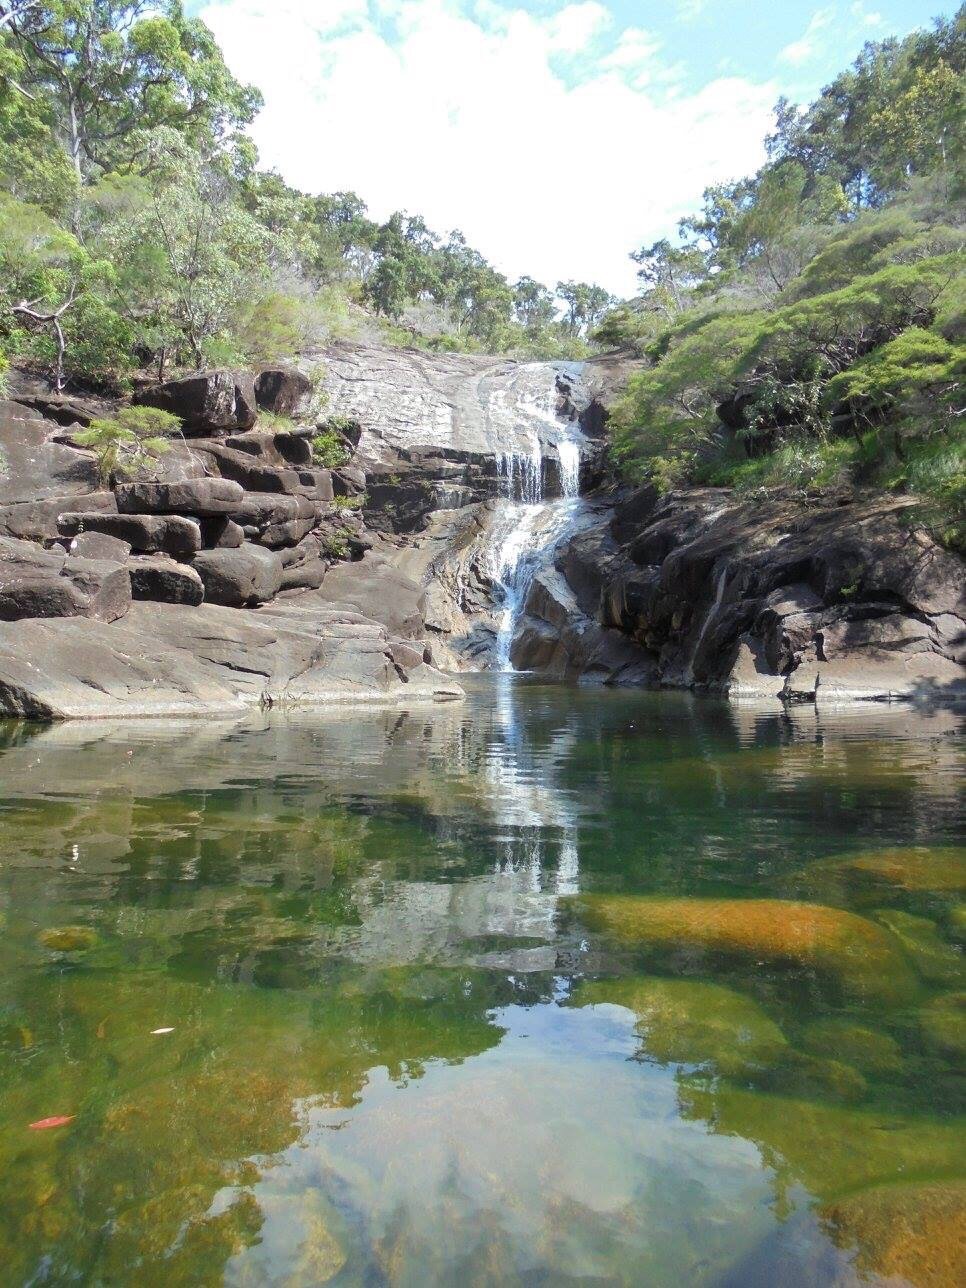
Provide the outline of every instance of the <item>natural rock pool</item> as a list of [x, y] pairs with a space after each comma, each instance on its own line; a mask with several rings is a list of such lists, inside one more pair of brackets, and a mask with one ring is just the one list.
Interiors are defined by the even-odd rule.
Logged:
[[573, 690], [505, 676], [473, 681], [465, 704], [270, 714], [241, 723], [0, 724], [0, 1254], [3, 1284], [286, 1285], [584, 1284], [770, 1286], [961, 1282], [966, 1176], [961, 1069], [966, 1030], [960, 941], [966, 930], [955, 717], [894, 707], [760, 709], [679, 694]]

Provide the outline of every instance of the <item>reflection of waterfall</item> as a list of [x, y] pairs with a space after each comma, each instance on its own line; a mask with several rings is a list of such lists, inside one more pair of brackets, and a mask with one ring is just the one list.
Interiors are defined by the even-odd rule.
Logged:
[[[546, 564], [565, 534], [571, 531], [582, 508], [579, 491], [582, 433], [573, 423], [561, 420], [555, 413], [555, 370], [545, 366], [546, 389], [542, 393], [518, 399], [511, 407], [504, 397], [498, 401], [500, 428], [509, 438], [498, 456], [498, 474], [503, 498], [491, 524], [488, 538], [490, 571], [502, 597], [494, 660], [497, 670], [512, 671], [510, 654], [516, 628], [536, 572]], [[545, 497], [546, 464], [556, 465], [562, 496], [552, 499]], [[545, 460], [545, 441], [557, 457]]]

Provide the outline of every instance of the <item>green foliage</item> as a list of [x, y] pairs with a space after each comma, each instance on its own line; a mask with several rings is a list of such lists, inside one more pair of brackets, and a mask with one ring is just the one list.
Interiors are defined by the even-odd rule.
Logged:
[[322, 468], [336, 468], [344, 464], [348, 458], [349, 453], [345, 443], [339, 435], [337, 427], [331, 420], [327, 426], [312, 438], [312, 453], [314, 462]]
[[22, 77], [22, 90], [43, 105], [43, 115], [54, 134], [65, 141], [66, 154], [79, 180], [89, 181], [94, 175], [139, 165], [147, 134], [161, 127], [177, 130], [191, 146], [208, 153], [251, 120], [261, 101], [256, 91], [238, 84], [229, 72], [210, 31], [198, 20], [185, 18], [182, 5], [173, 0], [151, 7], [142, 0], [58, 0], [24, 6], [9, 18], [4, 30]]
[[340, 533], [327, 533], [321, 538], [320, 547], [322, 553], [331, 559], [339, 561], [347, 560], [350, 556], [350, 549], [347, 537]]
[[355, 511], [364, 508], [368, 501], [368, 495], [365, 493], [336, 496], [332, 503], [337, 510], [348, 511]]
[[644, 288], [640, 299], [607, 316], [595, 334], [600, 341], [633, 344], [653, 365], [631, 379], [611, 421], [616, 459], [629, 474], [653, 479], [662, 489], [698, 480], [750, 492], [778, 486], [808, 492], [846, 486], [896, 487], [920, 495], [937, 528], [954, 542], [962, 539], [963, 476], [961, 418], [966, 306], [966, 237], [958, 192], [960, 155], [953, 125], [961, 106], [966, 26], [963, 14], [900, 41], [875, 44], [804, 113], [779, 103], [776, 133], [769, 141], [770, 161], [753, 177], [707, 190], [703, 212], [681, 222], [682, 244], [660, 242], [635, 254]]
[[180, 431], [180, 422], [177, 417], [159, 409], [144, 407], [129, 407], [121, 410], [113, 417], [92, 419], [89, 428], [73, 433], [77, 444], [94, 452], [102, 478], [108, 483], [120, 474], [133, 474], [154, 464], [170, 447], [170, 437]]

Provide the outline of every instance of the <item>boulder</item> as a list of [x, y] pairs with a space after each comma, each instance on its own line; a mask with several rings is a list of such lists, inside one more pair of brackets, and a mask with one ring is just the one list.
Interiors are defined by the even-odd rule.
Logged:
[[294, 546], [304, 539], [312, 530], [315, 524], [315, 517], [300, 519], [293, 519], [288, 521], [267, 526], [260, 535], [259, 540], [260, 544], [272, 548]]
[[319, 558], [299, 562], [284, 568], [280, 587], [281, 591], [302, 590], [314, 590], [321, 587], [329, 564]]
[[36, 501], [46, 498], [93, 493], [102, 486], [95, 457], [92, 453], [74, 448], [56, 439], [54, 426], [33, 410], [14, 401], [0, 399], [0, 506]]
[[157, 407], [179, 417], [186, 433], [194, 435], [215, 434], [247, 429], [254, 425], [258, 411], [253, 378], [248, 374], [224, 370], [214, 370], [199, 373], [148, 387], [137, 394], [135, 401], [143, 405]]
[[254, 389], [258, 407], [263, 410], [282, 416], [293, 416], [307, 401], [313, 387], [310, 379], [297, 369], [292, 367], [272, 367], [261, 370], [256, 376], [254, 382]]
[[118, 509], [122, 514], [184, 514], [201, 517], [211, 517], [234, 513], [245, 496], [244, 489], [236, 482], [219, 478], [202, 478], [171, 482], [142, 482], [119, 485], [115, 490]]
[[193, 567], [162, 556], [143, 556], [132, 559], [128, 565], [133, 599], [196, 606], [201, 604], [205, 597], [204, 585], [199, 574]]
[[209, 603], [233, 607], [248, 607], [267, 602], [277, 594], [282, 584], [283, 568], [281, 559], [273, 552], [247, 542], [235, 549], [218, 549], [202, 551], [195, 556], [192, 564], [204, 585], [206, 598]]
[[245, 527], [261, 530], [271, 525], [297, 519], [311, 518], [315, 516], [316, 508], [312, 501], [303, 496], [288, 496], [276, 494], [245, 493], [243, 501], [233, 507], [232, 515], [236, 522]]
[[890, 1003], [906, 1002], [916, 993], [916, 982], [900, 943], [888, 931], [863, 917], [837, 908], [776, 899], [671, 898], [604, 894], [579, 896], [568, 901], [591, 928], [611, 939], [660, 960], [687, 961], [692, 968], [721, 957], [812, 972], [854, 998]]
[[81, 505], [85, 512], [117, 513], [117, 506], [113, 491], [64, 495], [0, 506], [0, 534], [30, 540], [53, 540], [59, 535], [58, 518], [63, 512], [75, 510]]
[[58, 520], [58, 528], [62, 535], [73, 538], [83, 534], [100, 533], [126, 543], [138, 553], [166, 552], [172, 554], [191, 554], [201, 549], [201, 529], [199, 524], [191, 519], [178, 515], [128, 514], [106, 514], [83, 512], [62, 514]]
[[413, 638], [423, 635], [425, 623], [425, 593], [423, 587], [402, 572], [386, 557], [374, 553], [357, 563], [339, 563], [329, 570], [320, 593], [328, 602], [355, 609], [382, 623], [392, 635], [401, 638]]
[[200, 522], [202, 548], [237, 548], [243, 543], [245, 534], [241, 526], [226, 516], [204, 518]]
[[94, 617], [106, 622], [114, 621], [126, 614], [131, 604], [130, 579], [124, 567], [114, 562], [68, 556], [61, 550], [44, 550], [33, 543], [0, 537], [0, 621], [17, 621], [24, 618], [64, 617]]
[[132, 548], [130, 544], [114, 536], [94, 531], [85, 531], [70, 539], [67, 552], [73, 556], [89, 559], [104, 560], [123, 563], [130, 557]]

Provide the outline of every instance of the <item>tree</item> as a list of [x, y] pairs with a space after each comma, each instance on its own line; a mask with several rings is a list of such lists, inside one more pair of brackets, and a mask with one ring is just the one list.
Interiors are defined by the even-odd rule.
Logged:
[[522, 276], [513, 287], [513, 305], [516, 318], [529, 334], [535, 334], [553, 322], [556, 316], [556, 307], [554, 297], [547, 287], [528, 276]]
[[639, 265], [638, 276], [644, 286], [643, 297], [647, 306], [671, 320], [688, 307], [694, 290], [707, 279], [707, 270], [704, 257], [695, 245], [675, 247], [666, 239], [662, 239], [632, 254], [631, 258]]
[[207, 358], [230, 360], [235, 356], [231, 339], [233, 325], [249, 305], [268, 290], [270, 235], [235, 199], [230, 178], [220, 170], [182, 148], [173, 150], [167, 165], [160, 163], [148, 179], [131, 183], [124, 203], [117, 205], [98, 233], [98, 242], [119, 266], [116, 291], [123, 310], [162, 361], [168, 355], [201, 365]]
[[177, 417], [163, 410], [147, 407], [122, 408], [114, 417], [93, 419], [87, 428], [74, 433], [74, 440], [81, 446], [94, 452], [102, 479], [109, 484], [119, 474], [131, 475], [154, 464], [170, 447], [170, 438], [180, 432], [181, 424]]
[[146, 0], [56, 0], [52, 3], [5, 5], [5, 32], [23, 63], [22, 93], [43, 99], [49, 106], [53, 129], [64, 145], [79, 182], [89, 180], [94, 174], [130, 167], [138, 160], [146, 133], [162, 125], [175, 128], [198, 149], [209, 152], [226, 142], [230, 134], [251, 121], [261, 101], [256, 91], [240, 84], [231, 76], [211, 33], [200, 20], [186, 18], [181, 3], [171, 0], [158, 5]]
[[586, 333], [601, 319], [613, 302], [612, 297], [604, 288], [584, 282], [557, 282], [557, 295], [564, 301], [566, 308], [565, 324], [571, 335], [577, 336]]
[[0, 334], [9, 353], [50, 370], [58, 390], [63, 388], [71, 373], [97, 379], [113, 377], [129, 364], [130, 334], [123, 320], [109, 302], [115, 274], [110, 262], [92, 255], [80, 242], [37, 207], [0, 197]]

